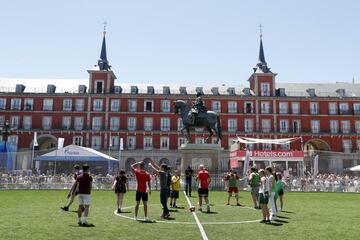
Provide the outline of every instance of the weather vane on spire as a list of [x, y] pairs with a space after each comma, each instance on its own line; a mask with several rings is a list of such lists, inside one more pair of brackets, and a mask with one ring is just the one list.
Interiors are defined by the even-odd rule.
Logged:
[[105, 36], [106, 32], [106, 28], [107, 22], [105, 21], [103, 22], [104, 26], [104, 31], [103, 33]]
[[260, 23], [259, 28], [260, 38], [262, 38], [263, 34], [262, 27], [263, 29], [263, 25], [261, 24]]

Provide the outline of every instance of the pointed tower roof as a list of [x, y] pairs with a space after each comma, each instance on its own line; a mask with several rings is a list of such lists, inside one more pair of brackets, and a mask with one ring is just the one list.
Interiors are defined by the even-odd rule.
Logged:
[[106, 48], [106, 37], [105, 39], [106, 31], [106, 23], [104, 23], [104, 30], [103, 34], [104, 34], [103, 38], [101, 51], [100, 55], [100, 59], [98, 60], [98, 64], [99, 70], [102, 70], [107, 71], [111, 69], [111, 67], [107, 59]]
[[270, 68], [267, 67], [267, 63], [266, 63], [264, 51], [262, 39], [262, 25], [260, 25], [260, 42], [259, 55], [258, 62], [255, 68], [254, 67], [254, 72], [263, 73], [271, 73]]

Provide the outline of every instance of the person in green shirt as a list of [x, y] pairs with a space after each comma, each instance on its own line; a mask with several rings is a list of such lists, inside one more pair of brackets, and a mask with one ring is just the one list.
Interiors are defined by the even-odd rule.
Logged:
[[281, 212], [283, 208], [283, 199], [284, 193], [283, 188], [285, 184], [282, 178], [282, 177], [281, 173], [279, 173], [275, 174], [277, 175], [277, 179], [278, 179], [275, 185], [277, 196], [279, 197], [280, 201], [280, 209], [277, 210], [280, 212]]
[[225, 178], [224, 180], [225, 184], [225, 188], [226, 188], [228, 193], [228, 197], [227, 204], [225, 205], [230, 205], [230, 199], [232, 196], [232, 194], [234, 191], [237, 204], [235, 205], [239, 206], [243, 206], [239, 203], [238, 186], [238, 182], [239, 178], [236, 172], [232, 169], [230, 169], [228, 174]]
[[253, 202], [253, 207], [257, 209], [259, 209], [260, 208], [258, 202], [259, 196], [259, 192], [260, 178], [256, 168], [254, 167], [253, 166], [250, 170], [251, 172], [249, 176], [249, 181], [248, 181], [251, 188], [251, 194]]

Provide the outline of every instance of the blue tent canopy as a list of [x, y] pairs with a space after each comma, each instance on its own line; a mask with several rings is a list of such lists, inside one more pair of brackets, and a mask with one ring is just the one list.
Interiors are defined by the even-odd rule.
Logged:
[[115, 161], [117, 162], [118, 160], [108, 155], [102, 153], [93, 149], [79, 146], [75, 145], [70, 145], [63, 148], [56, 150], [34, 158], [35, 161], [84, 161], [88, 162], [97, 161]]

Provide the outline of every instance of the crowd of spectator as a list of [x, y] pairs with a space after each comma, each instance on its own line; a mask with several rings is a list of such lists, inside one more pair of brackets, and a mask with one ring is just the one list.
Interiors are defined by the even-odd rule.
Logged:
[[[329, 173], [330, 174], [320, 174], [315, 177], [311, 175], [297, 177], [292, 176], [282, 179], [285, 182], [284, 191], [303, 191], [307, 192], [311, 191], [320, 192], [360, 192], [360, 177], [358, 176], [333, 174]], [[66, 189], [70, 188], [74, 181], [73, 174], [48, 175], [44, 174], [32, 174], [28, 172], [17, 171], [12, 173], [0, 173], [0, 189]], [[105, 175], [93, 175], [93, 184], [94, 189], [110, 189], [115, 177], [114, 175]], [[213, 182], [212, 188], [219, 190], [223, 189], [223, 175], [212, 176]], [[128, 172], [129, 185], [130, 189], [135, 189], [136, 183], [133, 174]], [[159, 185], [159, 181], [156, 175], [152, 175], [152, 188], [156, 190]], [[248, 188], [246, 181], [241, 182], [242, 190], [247, 190]], [[182, 178], [182, 183], [185, 183]]]

